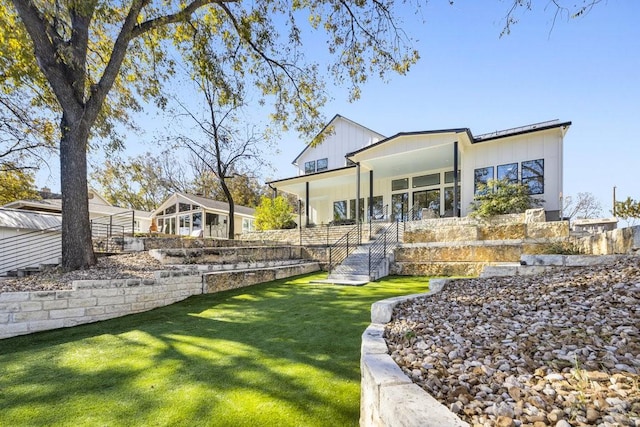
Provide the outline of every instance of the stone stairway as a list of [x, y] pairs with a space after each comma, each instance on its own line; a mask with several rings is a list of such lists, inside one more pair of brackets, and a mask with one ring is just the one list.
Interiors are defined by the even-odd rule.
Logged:
[[[361, 244], [339, 265], [333, 269], [327, 279], [327, 282], [338, 284], [355, 285], [363, 285], [369, 282], [389, 275], [389, 268], [392, 261], [394, 249], [398, 243], [389, 244], [386, 249], [383, 260], [375, 265], [371, 265], [371, 272], [369, 263], [370, 252], [376, 243], [379, 243], [388, 224], [377, 226], [373, 232], [370, 240]], [[401, 223], [398, 231], [399, 241], [402, 241], [402, 232], [403, 228]]]

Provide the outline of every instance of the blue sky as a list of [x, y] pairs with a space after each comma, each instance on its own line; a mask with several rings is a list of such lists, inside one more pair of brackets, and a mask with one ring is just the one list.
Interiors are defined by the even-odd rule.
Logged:
[[[452, 6], [447, 0], [430, 0], [419, 18], [408, 8], [402, 17], [404, 30], [418, 41], [415, 45], [422, 58], [406, 76], [392, 76], [389, 82], [382, 82], [374, 77], [362, 88], [362, 98], [353, 103], [347, 102], [347, 88], [328, 86], [333, 98], [322, 112], [327, 119], [339, 114], [388, 136], [398, 132], [459, 127], [467, 127], [477, 134], [554, 119], [574, 122], [565, 138], [564, 153], [564, 182], [565, 196], [589, 191], [601, 202], [604, 216], [610, 215], [613, 185], [617, 187], [618, 200], [628, 196], [640, 200], [640, 145], [633, 126], [640, 120], [640, 26], [635, 22], [640, 13], [640, 3], [636, 0], [602, 1], [588, 14], [575, 20], [560, 16], [553, 26], [553, 10], [546, 0], [537, 1], [532, 11], [520, 14], [521, 19], [509, 35], [499, 38], [510, 1], [493, 0], [487, 1], [456, 0]], [[271, 156], [276, 172], [270, 174], [270, 178], [282, 178], [295, 174], [290, 162], [308, 143], [292, 133], [283, 135], [279, 144], [280, 154]], [[140, 136], [140, 140], [150, 139], [159, 130], [153, 124], [163, 122], [146, 115], [142, 120], [147, 136]], [[54, 171], [54, 178], [38, 175], [38, 185], [60, 188]], [[150, 150], [149, 146], [133, 144], [127, 152], [133, 155]]]
[[[362, 98], [352, 105], [344, 101], [344, 95], [328, 105], [327, 116], [338, 113], [388, 136], [397, 132], [458, 127], [468, 127], [477, 134], [553, 119], [568, 120], [573, 123], [564, 140], [564, 195], [575, 195], [579, 192], [592, 192], [601, 203], [604, 215], [610, 215], [613, 186], [617, 186], [617, 198], [640, 198], [640, 144], [633, 127], [640, 119], [640, 28], [636, 21], [640, 13], [640, 1], [604, 1], [585, 16], [575, 19], [558, 19], [554, 26], [552, 9], [544, 10], [545, 1], [539, 2], [539, 8], [524, 14], [509, 36], [499, 37], [508, 1], [460, 1], [451, 6], [445, 1], [431, 1], [423, 12], [426, 24], [407, 27], [407, 31], [420, 40], [417, 46], [422, 60], [404, 77], [395, 77], [388, 83], [372, 82], [364, 88]], [[289, 163], [300, 150], [293, 139], [280, 146]], [[291, 175], [281, 168], [284, 176]]]

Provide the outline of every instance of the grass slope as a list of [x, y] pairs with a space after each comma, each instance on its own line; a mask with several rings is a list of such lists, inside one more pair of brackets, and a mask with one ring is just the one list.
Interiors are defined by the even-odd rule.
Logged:
[[165, 308], [102, 322], [0, 341], [0, 425], [55, 425], [148, 426], [156, 425], [223, 426], [336, 426], [357, 425], [359, 416], [359, 359], [360, 337], [370, 318], [370, 303], [387, 297], [427, 291], [427, 278], [394, 277], [357, 288], [308, 283], [324, 275], [308, 275], [217, 294], [197, 296]]

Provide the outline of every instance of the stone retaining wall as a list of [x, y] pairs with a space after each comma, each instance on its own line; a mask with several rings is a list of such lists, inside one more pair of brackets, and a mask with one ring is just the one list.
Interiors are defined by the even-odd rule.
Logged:
[[571, 242], [584, 254], [600, 255], [623, 254], [631, 254], [640, 253], [640, 226], [633, 226], [609, 231], [584, 237], [572, 237]]
[[190, 296], [202, 293], [202, 280], [199, 272], [173, 271], [160, 271], [154, 273], [155, 279], [130, 279], [74, 281], [72, 290], [22, 292], [0, 293], [0, 339], [41, 331], [79, 325], [146, 311], [178, 302]]
[[438, 292], [446, 282], [442, 280], [431, 279], [429, 293], [392, 298], [374, 303], [372, 307], [372, 323], [362, 335], [361, 358], [361, 394], [360, 427], [439, 427], [443, 426], [468, 427], [468, 423], [464, 422], [429, 394], [412, 382], [390, 356], [383, 336], [385, 323], [390, 321], [394, 306], [403, 301]]
[[321, 266], [316, 262], [275, 267], [267, 269], [250, 269], [225, 272], [212, 272], [203, 274], [203, 289], [204, 293], [214, 293], [232, 289], [235, 289], [275, 280], [319, 271]]
[[217, 264], [279, 260], [302, 259], [302, 252], [300, 246], [244, 246], [246, 247], [210, 248], [198, 248], [168, 249], [150, 250], [149, 254], [158, 260], [163, 264]]
[[87, 280], [74, 281], [71, 290], [0, 293], [0, 339], [42, 331], [80, 325], [146, 311], [178, 302], [190, 296], [250, 286], [255, 284], [317, 271], [321, 268], [316, 262], [246, 269], [247, 270], [206, 272], [196, 268], [190, 268], [183, 270], [159, 271], [154, 273], [154, 279]]
[[406, 243], [435, 242], [488, 241], [493, 240], [527, 240], [560, 238], [564, 239], [569, 237], [569, 223], [565, 221], [546, 222], [512, 223], [501, 222], [494, 224], [465, 218], [461, 218], [458, 224], [445, 217], [445, 219], [434, 219], [418, 221], [407, 223], [403, 241]]

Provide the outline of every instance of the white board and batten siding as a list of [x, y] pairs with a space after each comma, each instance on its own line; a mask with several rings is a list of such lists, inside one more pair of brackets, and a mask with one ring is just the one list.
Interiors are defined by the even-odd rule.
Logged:
[[548, 211], [558, 211], [560, 207], [560, 198], [562, 191], [562, 137], [556, 128], [545, 131], [525, 134], [476, 143], [466, 148], [461, 156], [462, 184], [462, 195], [461, 206], [463, 215], [467, 214], [466, 209], [473, 200], [474, 182], [474, 171], [479, 168], [494, 167], [494, 177], [496, 177], [497, 166], [512, 163], [517, 163], [519, 167], [518, 173], [520, 177], [522, 173], [521, 162], [544, 159], [544, 193], [536, 197], [544, 199], [544, 208]]
[[326, 128], [332, 131], [321, 143], [313, 147], [309, 146], [298, 156], [296, 163], [298, 170], [298, 175], [305, 175], [305, 163], [322, 159], [328, 159], [328, 170], [337, 169], [346, 166], [346, 154], [375, 143], [383, 139], [382, 135], [377, 133], [340, 116], [336, 116]]

